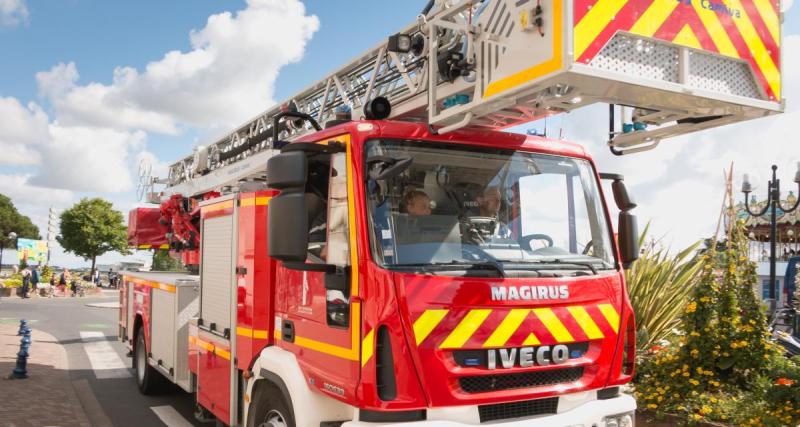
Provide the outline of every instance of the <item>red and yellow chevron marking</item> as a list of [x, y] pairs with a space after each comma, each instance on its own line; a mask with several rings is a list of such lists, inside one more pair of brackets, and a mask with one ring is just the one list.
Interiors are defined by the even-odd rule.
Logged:
[[[599, 304], [588, 306], [573, 306], [553, 308], [480, 309], [461, 310], [433, 309], [426, 310], [417, 317], [413, 325], [415, 340], [418, 346], [427, 340], [427, 344], [443, 349], [478, 348], [495, 348], [507, 346], [524, 346], [566, 343], [595, 340], [617, 335], [620, 321], [618, 311], [610, 304]], [[431, 334], [438, 328], [439, 333]]]
[[769, 99], [775, 101], [780, 100], [781, 94], [780, 44], [781, 34], [779, 0], [574, 0], [574, 55], [576, 62], [589, 63], [617, 32], [621, 31], [675, 43], [680, 45], [703, 50], [746, 61], [752, 68]]

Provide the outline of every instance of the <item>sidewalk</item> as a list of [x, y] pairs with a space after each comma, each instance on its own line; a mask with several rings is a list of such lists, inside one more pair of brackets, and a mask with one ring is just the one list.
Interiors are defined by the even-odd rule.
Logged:
[[34, 329], [31, 334], [32, 342], [29, 352], [27, 368], [29, 378], [20, 380], [5, 380], [14, 368], [21, 337], [17, 336], [19, 325], [0, 324], [0, 381], [0, 427], [16, 427], [29, 426], [92, 427], [70, 379], [69, 375], [66, 351], [53, 336]]
[[[119, 289], [97, 288], [91, 287], [93, 288], [85, 288], [85, 297], [114, 296], [119, 294]], [[57, 298], [71, 297], [71, 291], [68, 289], [63, 293], [57, 290], [53, 292], [52, 297]], [[19, 299], [21, 297], [14, 292], [9, 296], [4, 296], [0, 297], [0, 300], [7, 298]], [[48, 298], [48, 296], [42, 296], [37, 293], [35, 294], [31, 293], [31, 298]]]

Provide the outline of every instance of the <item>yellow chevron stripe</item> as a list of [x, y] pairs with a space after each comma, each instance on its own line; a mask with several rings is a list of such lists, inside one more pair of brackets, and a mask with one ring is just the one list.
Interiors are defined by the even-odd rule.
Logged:
[[615, 308], [610, 304], [599, 304], [598, 307], [605, 318], [613, 329], [615, 333], [619, 333], [619, 324], [620, 322], [619, 315]]
[[521, 324], [530, 312], [530, 309], [512, 309], [497, 328], [488, 339], [484, 342], [483, 347], [502, 347], [517, 330]]
[[[776, 99], [780, 99], [781, 89], [780, 71], [773, 62], [763, 43], [749, 18], [746, 13], [742, 13], [740, 19], [732, 19], [752, 54], [754, 59], [775, 95]], [[730, 0], [730, 7], [736, 9], [744, 10], [744, 8], [739, 0]]]
[[361, 351], [361, 363], [362, 367], [366, 365], [373, 355], [374, 351], [374, 329], [372, 329], [364, 338], [362, 342]]
[[576, 341], [550, 308], [538, 308], [532, 310], [542, 322], [548, 330], [559, 343], [571, 342]]
[[477, 330], [492, 311], [491, 309], [473, 309], [467, 314], [440, 346], [440, 348], [461, 348], [472, 335]]
[[567, 309], [575, 319], [584, 332], [590, 340], [601, 339], [605, 336], [603, 334], [585, 308], [581, 306], [573, 306], [571, 307], [567, 307]]
[[727, 32], [720, 22], [719, 18], [715, 12], [701, 6], [701, 2], [696, 1], [692, 3], [693, 7], [717, 48], [719, 52], [723, 55], [734, 58], [739, 58], [738, 52], [728, 36]]
[[685, 24], [681, 30], [678, 33], [673, 40], [674, 43], [684, 46], [697, 49], [702, 49], [702, 46], [693, 31], [690, 27], [689, 24]]
[[655, 0], [652, 4], [642, 15], [631, 28], [630, 32], [634, 34], [650, 37], [657, 31], [680, 3], [675, 0]]
[[414, 323], [413, 327], [416, 343], [418, 345], [425, 340], [432, 331], [441, 321], [448, 312], [446, 309], [432, 309], [430, 310], [426, 310]]
[[780, 20], [769, 0], [753, 0], [754, 3], [759, 14], [767, 27], [768, 31], [779, 47], [780, 43]]
[[585, 15], [575, 27], [574, 30], [575, 45], [574, 58], [579, 58], [583, 53], [627, 2], [619, 0], [599, 0]]
[[525, 340], [522, 345], [525, 346], [532, 346], [541, 344], [540, 340], [532, 333], [530, 333], [528, 337]]

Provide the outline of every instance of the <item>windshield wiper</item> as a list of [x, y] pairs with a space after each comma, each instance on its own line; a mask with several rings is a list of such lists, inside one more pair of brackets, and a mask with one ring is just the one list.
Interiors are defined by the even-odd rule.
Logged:
[[575, 261], [569, 260], [566, 261], [559, 258], [549, 258], [547, 259], [539, 259], [519, 261], [509, 260], [499, 260], [503, 262], [520, 265], [529, 264], [534, 264], [557, 265], [563, 267], [567, 266], [580, 267], [590, 270], [596, 276], [598, 273], [597, 267], [590, 262]]
[[506, 277], [505, 271], [499, 262], [487, 261], [472, 262], [468, 261], [453, 261], [449, 262], [420, 263], [398, 264], [390, 266], [396, 268], [418, 268], [424, 271], [436, 271], [463, 270], [467, 271], [474, 270], [493, 270], [497, 272], [500, 277]]

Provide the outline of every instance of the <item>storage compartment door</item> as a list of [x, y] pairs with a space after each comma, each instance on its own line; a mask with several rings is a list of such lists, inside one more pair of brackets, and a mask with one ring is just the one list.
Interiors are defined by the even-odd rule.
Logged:
[[199, 282], [196, 280], [180, 280], [176, 282], [177, 298], [176, 296], [177, 303], [176, 332], [175, 340], [177, 348], [174, 374], [174, 379], [177, 384], [187, 392], [193, 392], [193, 385], [190, 378], [188, 347], [189, 327], [190, 320], [198, 314], [199, 308]]
[[159, 367], [163, 368], [164, 373], [169, 375], [174, 381], [174, 371], [173, 373], [175, 354], [175, 295], [174, 291], [168, 291], [160, 289], [153, 289], [152, 294], [151, 350], [152, 355], [151, 358], [156, 362]]
[[231, 317], [232, 276], [233, 272], [232, 256], [233, 234], [233, 219], [231, 215], [227, 215], [205, 219], [203, 223], [202, 239], [201, 284], [201, 310], [202, 327], [218, 334], [229, 336]]

